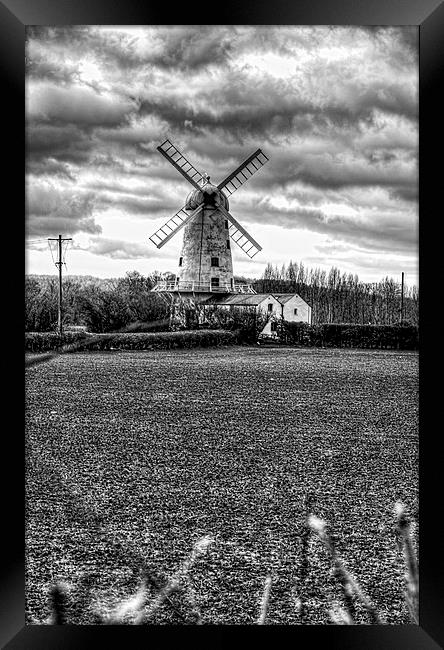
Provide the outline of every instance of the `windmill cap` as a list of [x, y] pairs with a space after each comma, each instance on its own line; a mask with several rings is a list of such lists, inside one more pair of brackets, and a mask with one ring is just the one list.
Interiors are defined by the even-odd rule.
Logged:
[[189, 210], [193, 210], [203, 203], [212, 206], [222, 205], [227, 210], [229, 210], [229, 203], [225, 194], [214, 185], [209, 182], [209, 177], [207, 177], [205, 183], [202, 188], [193, 190], [188, 196], [185, 205], [185, 209]]

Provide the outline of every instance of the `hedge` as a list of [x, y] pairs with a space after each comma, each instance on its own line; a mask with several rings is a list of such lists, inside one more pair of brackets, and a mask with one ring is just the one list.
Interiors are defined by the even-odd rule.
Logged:
[[65, 332], [61, 338], [57, 332], [29, 332], [25, 333], [25, 350], [31, 352], [43, 352], [62, 348], [64, 346], [80, 342], [87, 338], [89, 335], [82, 331], [75, 332]]
[[[163, 332], [88, 334], [84, 332], [67, 332], [61, 337], [52, 331], [47, 333], [33, 332], [25, 334], [25, 350], [31, 352], [42, 352], [64, 348], [67, 352], [85, 349], [94, 350], [135, 350], [207, 347], [245, 343], [245, 337], [241, 330], [204, 330]], [[312, 325], [283, 321], [278, 324], [278, 334], [280, 342], [303, 347], [343, 347], [385, 349], [419, 349], [419, 331], [417, 326], [409, 325], [362, 325], [332, 324]]]
[[25, 350], [33, 352], [40, 352], [68, 347], [63, 351], [100, 350], [137, 350], [205, 347], [224, 345], [232, 345], [239, 342], [238, 332], [219, 330], [195, 330], [193, 331], [161, 332], [155, 333], [117, 333], [95, 334], [73, 333], [63, 335], [62, 340], [56, 333], [26, 333], [25, 338]]
[[93, 350], [129, 350], [162, 349], [206, 347], [221, 345], [229, 345], [237, 342], [237, 333], [218, 330], [195, 330], [193, 331], [161, 332], [155, 333], [125, 333], [97, 335], [88, 345], [88, 349]]
[[419, 349], [419, 327], [412, 325], [369, 325], [347, 324], [329, 324], [313, 325], [283, 321], [278, 329], [280, 340], [285, 343], [302, 346], [325, 347], [352, 347], [380, 349]]

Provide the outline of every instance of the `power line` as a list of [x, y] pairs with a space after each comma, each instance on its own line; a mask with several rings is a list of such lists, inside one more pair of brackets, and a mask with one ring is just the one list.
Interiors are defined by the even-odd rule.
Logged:
[[47, 240], [45, 239], [41, 239], [39, 240], [28, 240], [26, 241], [26, 245], [29, 245], [41, 243], [46, 243]]
[[53, 250], [51, 246], [50, 241], [58, 241], [56, 240], [52, 240], [48, 239], [48, 243], [49, 249], [50, 250], [53, 263], [57, 266], [57, 263], [54, 258]]

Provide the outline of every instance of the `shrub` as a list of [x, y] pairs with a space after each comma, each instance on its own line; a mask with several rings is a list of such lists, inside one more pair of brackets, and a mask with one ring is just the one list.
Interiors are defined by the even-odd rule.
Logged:
[[313, 345], [315, 330], [315, 326], [310, 326], [309, 324], [301, 322], [291, 322], [282, 320], [278, 327], [278, 335], [282, 342], [305, 346]]
[[58, 312], [58, 291], [56, 281], [52, 278], [44, 282], [40, 282], [36, 279], [27, 277], [25, 280], [25, 330], [30, 331], [48, 331], [53, 330], [57, 322]]
[[126, 326], [131, 320], [129, 309], [126, 300], [113, 287], [104, 289], [96, 286], [90, 286], [85, 288], [79, 298], [79, 305], [83, 320], [89, 331], [101, 333], [120, 329]]
[[267, 321], [267, 316], [263, 314], [247, 308], [242, 309], [227, 310], [226, 308], [214, 307], [207, 312], [207, 320], [210, 325], [228, 331], [236, 331], [238, 336], [239, 342], [246, 343], [252, 343], [256, 341], [260, 332], [261, 332]]

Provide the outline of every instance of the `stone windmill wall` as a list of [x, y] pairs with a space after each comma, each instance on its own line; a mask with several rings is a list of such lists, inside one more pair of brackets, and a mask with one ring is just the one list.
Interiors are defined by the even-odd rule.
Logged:
[[191, 282], [201, 289], [208, 288], [225, 288], [229, 291], [233, 291], [234, 283], [231, 247], [229, 235], [228, 222], [223, 214], [217, 209], [205, 208], [184, 227], [183, 244], [177, 274], [180, 282]]

